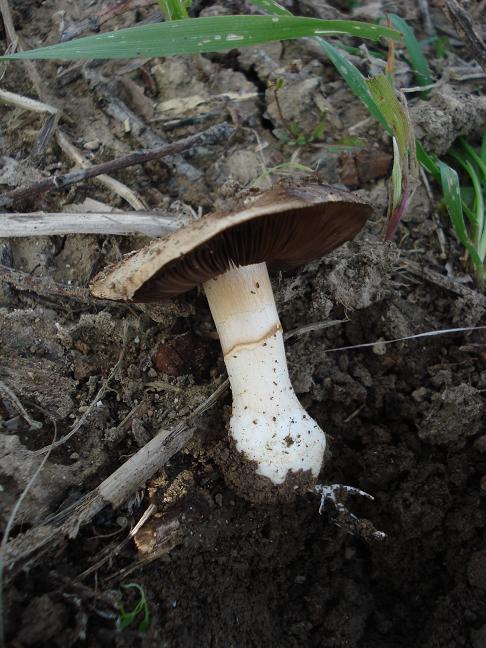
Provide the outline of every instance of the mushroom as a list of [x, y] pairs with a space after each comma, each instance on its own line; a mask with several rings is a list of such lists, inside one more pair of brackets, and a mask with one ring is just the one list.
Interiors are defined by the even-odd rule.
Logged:
[[138, 302], [157, 302], [180, 294], [202, 284], [219, 335], [233, 396], [232, 414], [229, 425], [230, 449], [224, 454], [225, 478], [240, 494], [255, 502], [277, 500], [284, 501], [313, 487], [316, 483], [324, 458], [326, 438], [320, 427], [306, 412], [295, 395], [290, 379], [286, 360], [282, 329], [276, 307], [268, 270], [291, 269], [324, 255], [351, 239], [360, 231], [371, 212], [371, 207], [353, 194], [324, 185], [307, 184], [293, 187], [278, 186], [261, 194], [246, 197], [236, 208], [209, 214], [156, 241], [99, 274], [91, 286], [92, 294], [102, 299]]

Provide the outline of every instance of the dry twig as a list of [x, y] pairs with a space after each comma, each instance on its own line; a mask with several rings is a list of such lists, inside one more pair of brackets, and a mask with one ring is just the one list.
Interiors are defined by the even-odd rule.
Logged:
[[17, 289], [23, 291], [31, 291], [43, 296], [51, 297], [53, 296], [64, 297], [77, 300], [84, 302], [91, 302], [98, 305], [113, 305], [113, 302], [108, 302], [93, 298], [88, 290], [84, 288], [73, 287], [58, 283], [46, 278], [35, 277], [27, 273], [15, 270], [0, 264], [0, 283], [4, 282], [12, 285]]
[[141, 518], [126, 537], [114, 547], [108, 547], [107, 550], [102, 552], [102, 554], [94, 564], [78, 575], [77, 580], [82, 580], [92, 573], [98, 570], [120, 552], [133, 538], [156, 510], [156, 506], [154, 504], [150, 504], [143, 514]]
[[121, 466], [97, 487], [74, 504], [48, 519], [45, 523], [18, 536], [6, 546], [4, 558], [6, 567], [12, 568], [18, 561], [27, 559], [36, 552], [48, 546], [56, 546], [66, 535], [71, 538], [76, 536], [80, 527], [88, 522], [106, 506], [110, 505], [115, 509], [119, 506], [157, 471], [161, 469], [174, 454], [182, 449], [192, 436], [193, 430], [189, 427], [201, 414], [214, 405], [226, 391], [230, 382], [226, 380], [199, 406], [189, 416], [170, 431], [162, 431]]
[[[104, 173], [100, 175], [96, 174], [95, 180], [126, 201], [133, 209], [140, 210], [144, 210], [146, 206], [142, 199], [138, 197], [135, 191], [131, 189], [126, 185], [118, 180]], [[82, 169], [87, 171], [93, 168], [93, 166], [72, 143], [67, 137], [63, 131], [58, 130], [56, 134], [56, 139], [59, 146], [64, 153]]]
[[[70, 159], [84, 167], [91, 165], [73, 145], [67, 136], [58, 126], [57, 121], [60, 116], [60, 112], [55, 114], [55, 121], [48, 122], [46, 130], [36, 148], [46, 145], [48, 140], [55, 132], [56, 140], [59, 146]], [[128, 187], [122, 183], [105, 175], [97, 176], [97, 181], [129, 202], [134, 209], [143, 209], [144, 205]], [[0, 0], [0, 11], [8, 38], [12, 49], [17, 49], [21, 51], [25, 49], [22, 39], [16, 33], [8, 0]], [[38, 72], [35, 62], [27, 60], [23, 62], [29, 77], [39, 98], [44, 103], [54, 107], [55, 102], [51, 98]]]
[[441, 0], [441, 8], [446, 16], [455, 28], [462, 41], [470, 46], [473, 56], [486, 72], [486, 46], [468, 14], [457, 0]]
[[79, 182], [121, 169], [153, 160], [175, 155], [195, 146], [203, 144], [208, 145], [220, 140], [226, 140], [235, 132], [234, 128], [225, 121], [197, 134], [189, 136], [177, 142], [147, 150], [136, 151], [122, 157], [103, 163], [75, 171], [67, 174], [52, 176], [29, 186], [18, 188], [0, 195], [0, 207], [10, 206], [14, 201], [31, 197], [47, 191], [58, 190]]
[[452, 292], [462, 297], [472, 299], [486, 309], [486, 297], [465, 285], [446, 277], [435, 271], [418, 263], [408, 259], [401, 259], [401, 267], [415, 275], [432, 283], [444, 289]]
[[[104, 112], [123, 125], [129, 124], [130, 130], [134, 137], [138, 139], [145, 148], [163, 147], [167, 145], [167, 141], [161, 137], [152, 129], [116, 95], [118, 79], [107, 82], [93, 67], [85, 66], [83, 70], [84, 75], [93, 90], [102, 100]], [[174, 167], [178, 174], [195, 183], [203, 177], [203, 172], [192, 165], [180, 155], [167, 156], [166, 162]]]
[[3, 392], [6, 396], [12, 403], [15, 407], [19, 413], [29, 425], [31, 430], [39, 429], [43, 427], [42, 423], [35, 420], [31, 417], [25, 409], [20, 401], [12, 390], [4, 383], [0, 380], [0, 392]]

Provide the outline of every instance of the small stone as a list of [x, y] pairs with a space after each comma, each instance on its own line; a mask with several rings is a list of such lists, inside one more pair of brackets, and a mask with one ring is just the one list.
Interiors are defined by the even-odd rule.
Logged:
[[416, 402], [422, 402], [427, 394], [428, 390], [424, 387], [423, 386], [416, 389], [412, 392], [412, 396]]
[[385, 341], [379, 340], [373, 345], [372, 350], [375, 355], [377, 355], [382, 356], [386, 354], [386, 346], [384, 342]]
[[98, 150], [101, 144], [101, 142], [100, 141], [95, 139], [96, 140], [91, 140], [85, 143], [83, 147], [86, 150], [90, 151], [94, 151]]

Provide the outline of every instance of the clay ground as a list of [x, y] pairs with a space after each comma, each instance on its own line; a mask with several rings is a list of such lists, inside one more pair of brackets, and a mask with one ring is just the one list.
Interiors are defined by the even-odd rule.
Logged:
[[[228, 190], [269, 179], [265, 172], [290, 161], [318, 169], [322, 181], [360, 191], [374, 203], [375, 214], [355, 242], [295, 272], [272, 277], [284, 330], [338, 319], [335, 325], [292, 338], [286, 346], [294, 386], [304, 406], [327, 432], [330, 451], [320, 477], [324, 483], [352, 484], [374, 495], [374, 502], [349, 497], [347, 507], [388, 534], [382, 543], [347, 533], [331, 508], [318, 515], [318, 498], [310, 494], [284, 506], [254, 507], [227, 488], [213, 448], [225, 440], [231, 397], [226, 392], [213, 407], [191, 421], [192, 439], [145, 485], [141, 485], [116, 509], [105, 507], [69, 538], [61, 532], [42, 549], [5, 566], [3, 612], [8, 646], [271, 647], [382, 648], [486, 648], [486, 524], [485, 333], [480, 330], [330, 352], [334, 349], [443, 329], [486, 325], [486, 301], [439, 206], [437, 185], [421, 181], [394, 243], [382, 244], [391, 143], [314, 44], [305, 40], [207, 56], [97, 64], [36, 63], [40, 86], [34, 87], [32, 72], [16, 62], [4, 68], [1, 88], [50, 102], [64, 112], [59, 127], [87, 161], [96, 163], [191, 134], [226, 120], [237, 129], [230, 139], [194, 148], [176, 163], [157, 161], [116, 172], [113, 176], [131, 190], [130, 201], [94, 180], [13, 204], [8, 211], [82, 212], [133, 208], [168, 209], [175, 219], [191, 209], [209, 211]], [[52, 452], [19, 508], [9, 537], [13, 553], [43, 522], [93, 489], [162, 430], [173, 430], [225, 380], [225, 370], [205, 297], [195, 291], [156, 307], [109, 305], [34, 288], [26, 291], [0, 282], [0, 514], [3, 526], [43, 456], [36, 451], [67, 434], [85, 413], [76, 433]], [[372, 20], [390, 10], [407, 18], [421, 40], [427, 37], [419, 5], [428, 5], [434, 30], [449, 38], [447, 58], [439, 58], [432, 44], [426, 54], [438, 82], [425, 102], [415, 92], [407, 95], [416, 133], [430, 152], [442, 154], [461, 133], [478, 146], [486, 121], [485, 77], [437, 4], [408, 2], [355, 3], [354, 17]], [[148, 241], [144, 236], [85, 235], [1, 239], [0, 263], [47, 282], [82, 288], [107, 264]], [[48, 143], [39, 142], [46, 115], [3, 105], [0, 114], [0, 184], [3, 192], [72, 168], [75, 162], [53, 133]], [[8, 0], [17, 31], [30, 46], [53, 43], [91, 17], [91, 27], [110, 3]], [[269, 81], [284, 77], [280, 111], [307, 134], [323, 122], [323, 139], [297, 147], [277, 138], [285, 130]], [[131, 611], [139, 598], [130, 583], [143, 587], [150, 615], [149, 630], [137, 632], [140, 617], [124, 630], [117, 629], [121, 603]], [[137, 2], [100, 25], [105, 31], [157, 16], [156, 2]], [[349, 16], [349, 2], [294, 1], [295, 12], [326, 18]], [[248, 12], [244, 3], [234, 0], [222, 6], [198, 0], [193, 14]], [[405, 88], [416, 85], [406, 59], [399, 53], [397, 84]], [[363, 141], [362, 151], [336, 151], [330, 147], [352, 136]], [[381, 71], [377, 60], [353, 57], [365, 75]], [[127, 535], [153, 503], [152, 514], [133, 542]], [[484, 35], [485, 11], [473, 19]], [[8, 40], [0, 25], [2, 51]], [[299, 172], [287, 166], [286, 178]], [[472, 13], [480, 3], [468, 2]]]

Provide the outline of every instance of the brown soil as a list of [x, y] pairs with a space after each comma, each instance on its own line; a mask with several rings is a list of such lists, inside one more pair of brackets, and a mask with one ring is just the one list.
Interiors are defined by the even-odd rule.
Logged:
[[[345, 648], [486, 648], [486, 522], [485, 333], [479, 330], [384, 344], [380, 342], [434, 330], [486, 324], [484, 296], [469, 274], [446, 217], [437, 210], [437, 187], [420, 185], [393, 245], [381, 244], [390, 143], [314, 45], [301, 41], [199, 57], [83, 66], [38, 62], [37, 69], [53, 103], [64, 110], [61, 126], [87, 159], [97, 163], [157, 143], [157, 137], [172, 141], [226, 119], [239, 127], [232, 140], [189, 152], [181, 163], [153, 162], [115, 175], [151, 208], [207, 210], [235, 188], [246, 186], [267, 169], [289, 161], [296, 148], [275, 137], [284, 130], [268, 80], [285, 77], [282, 110], [308, 133], [324, 115], [326, 145], [353, 134], [365, 139], [368, 155], [334, 154], [317, 142], [299, 148], [299, 163], [318, 168], [323, 182], [359, 188], [376, 209], [360, 239], [295, 272], [273, 277], [284, 330], [328, 320], [347, 321], [288, 340], [287, 349], [292, 382], [304, 406], [327, 433], [330, 451], [320, 478], [323, 483], [353, 484], [374, 496], [374, 501], [349, 496], [345, 505], [360, 519], [354, 524], [330, 505], [319, 515], [319, 498], [309, 493], [285, 504], [255, 506], [234, 494], [213, 451], [224, 442], [230, 411], [229, 393], [193, 423], [193, 440], [117, 510], [106, 507], [85, 525], [4, 571], [3, 615], [8, 646], [105, 646], [247, 648], [254, 646]], [[71, 439], [53, 451], [21, 505], [9, 538], [28, 541], [32, 530], [88, 493], [161, 430], [170, 430], [202, 403], [224, 379], [224, 367], [205, 298], [195, 291], [159, 306], [114, 306], [37, 294], [0, 283], [0, 378], [40, 427], [31, 425], [8, 393], [0, 390], [0, 517], [3, 527], [40, 460], [39, 449], [62, 437], [91, 405], [85, 423]], [[453, 35], [448, 59], [435, 58], [433, 46], [427, 53], [439, 82], [427, 101], [409, 93], [410, 111], [418, 132], [430, 151], [440, 153], [461, 133], [478, 145], [486, 119], [485, 78], [458, 81], [448, 70], [471, 63], [471, 56]], [[146, 238], [85, 235], [1, 239], [0, 263], [41, 278], [83, 288], [101, 268], [147, 242]], [[45, 120], [38, 114], [3, 105], [0, 114], [0, 187], [2, 191], [71, 169], [72, 164], [53, 139], [38, 153], [35, 146]], [[108, 4], [10, 0], [16, 27], [31, 46], [58, 41], [61, 34]], [[125, 200], [94, 181], [13, 205], [11, 211], [79, 211], [97, 203], [128, 210]], [[139, 599], [129, 582], [142, 586], [150, 614], [149, 630], [138, 633], [137, 621], [124, 630], [117, 629], [120, 602], [130, 611]], [[356, 17], [392, 11], [406, 17], [424, 39], [417, 3], [389, 1], [358, 6]], [[36, 92], [20, 63], [5, 68], [1, 87], [33, 98]], [[103, 24], [103, 30], [128, 26], [153, 14], [157, 3], [141, 3]], [[293, 2], [302, 13], [330, 18], [348, 10], [348, 3]], [[238, 13], [247, 9], [234, 0], [221, 7], [202, 1], [194, 2], [195, 12]], [[151, 504], [154, 512], [132, 541], [127, 535]], [[404, 87], [416, 84], [402, 57], [398, 77]], [[369, 520], [388, 535], [383, 542], [369, 540]], [[120, 356], [120, 368], [99, 399], [95, 397]], [[431, 9], [438, 30], [452, 29], [439, 9]], [[246, 93], [244, 101], [210, 99], [222, 93]], [[360, 63], [363, 73], [375, 73], [372, 60]], [[127, 131], [125, 105], [134, 112]], [[369, 342], [371, 347], [332, 351]]]

